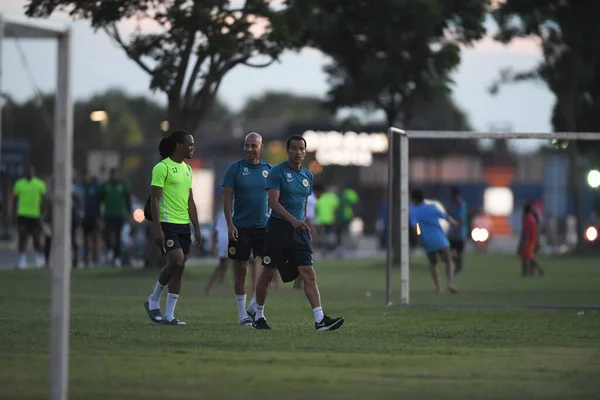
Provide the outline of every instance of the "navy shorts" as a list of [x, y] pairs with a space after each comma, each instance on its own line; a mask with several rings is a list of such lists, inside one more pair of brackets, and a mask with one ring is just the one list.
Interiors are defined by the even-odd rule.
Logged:
[[191, 233], [190, 224], [178, 224], [161, 222], [161, 226], [165, 237], [165, 242], [161, 249], [162, 256], [173, 250], [181, 249], [185, 255], [189, 255], [192, 241], [191, 238]]
[[459, 239], [451, 239], [449, 240], [450, 244], [450, 248], [460, 254], [461, 253], [464, 251], [464, 241]]
[[264, 255], [265, 237], [266, 228], [238, 228], [238, 237], [237, 241], [229, 240], [228, 247], [228, 258], [233, 260], [244, 261], [249, 261], [251, 253], [254, 258], [258, 256], [262, 257]]
[[295, 277], [291, 278], [294, 274], [286, 273], [295, 271], [297, 277], [297, 268], [303, 266], [313, 266], [313, 261], [312, 238], [309, 230], [305, 229], [294, 229], [292, 225], [288, 222], [280, 219], [270, 218], [266, 229], [265, 240], [265, 253], [263, 257], [262, 264], [265, 268], [278, 268], [284, 282], [289, 281], [283, 278], [288, 275], [292, 281]]

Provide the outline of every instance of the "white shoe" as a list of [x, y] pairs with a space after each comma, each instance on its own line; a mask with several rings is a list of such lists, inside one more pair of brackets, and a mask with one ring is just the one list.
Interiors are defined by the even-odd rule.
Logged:
[[27, 264], [25, 259], [20, 259], [18, 263], [17, 264], [17, 269], [25, 269], [27, 268]]
[[43, 268], [45, 264], [45, 260], [43, 256], [39, 255], [37, 255], [36, 258], [36, 266], [39, 270], [39, 268]]
[[121, 258], [115, 258], [114, 262], [114, 266], [118, 268], [121, 268], [122, 264], [121, 260], [119, 259]]

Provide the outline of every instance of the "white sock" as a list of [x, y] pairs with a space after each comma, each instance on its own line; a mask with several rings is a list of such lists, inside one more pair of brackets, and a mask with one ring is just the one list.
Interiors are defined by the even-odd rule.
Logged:
[[246, 309], [246, 294], [242, 295], [236, 295], [237, 307], [238, 309], [239, 321], [241, 321], [247, 318], [248, 318], [247, 312]]
[[255, 321], [261, 318], [264, 318], [264, 305], [262, 306], [257, 304], [256, 306], [256, 310]]
[[256, 300], [256, 295], [255, 293], [251, 300], [248, 306], [248, 310], [255, 312], [256, 310], [257, 305]]
[[320, 323], [323, 319], [324, 318], [324, 314], [322, 308], [323, 307], [317, 307], [313, 309], [313, 312], [316, 323]]
[[178, 294], [168, 293], [165, 312], [165, 318], [168, 322], [175, 318], [174, 317], [174, 313], [177, 301], [179, 296]]
[[154, 290], [148, 299], [149, 304], [149, 308], [150, 310], [159, 309], [160, 307], [160, 301], [162, 290], [166, 287], [162, 285], [157, 280]]
[[23, 253], [21, 253], [19, 257], [19, 263], [21, 263], [25, 264], [26, 262], [26, 255]]

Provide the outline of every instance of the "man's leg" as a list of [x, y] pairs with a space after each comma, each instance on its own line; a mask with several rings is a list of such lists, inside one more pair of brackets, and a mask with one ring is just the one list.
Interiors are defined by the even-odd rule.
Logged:
[[115, 220], [114, 233], [114, 241], [115, 239], [114, 246], [114, 265], [117, 267], [121, 267], [122, 264], [121, 259], [121, 249], [122, 245], [121, 240], [121, 235], [125, 220], [123, 218], [119, 218]]
[[27, 263], [26, 262], [26, 250], [27, 242], [29, 231], [26, 225], [26, 220], [22, 217], [18, 217], [18, 244], [19, 258], [17, 268], [25, 268]]
[[212, 275], [206, 288], [205, 289], [205, 294], [209, 294], [215, 282], [218, 280], [220, 281], [222, 277], [225, 273], [227, 267], [227, 263], [228, 259], [224, 257], [220, 258], [218, 264], [214, 270]]
[[44, 250], [41, 242], [42, 240], [42, 230], [41, 219], [37, 218], [30, 219], [31, 227], [31, 232], [33, 243], [34, 248], [36, 253], [36, 267], [41, 268], [45, 265]]
[[252, 286], [252, 290], [253, 294], [255, 292], [259, 274], [256, 258], [251, 258], [249, 261], [249, 265], [251, 274]]
[[111, 218], [104, 218], [103, 231], [102, 229], [104, 244], [104, 263], [107, 264], [109, 263], [109, 258], [110, 258], [109, 254], [112, 253], [112, 238], [113, 222]]
[[[454, 270], [453, 261], [450, 252], [450, 248], [445, 248], [439, 251], [442, 259], [445, 264], [446, 268], [446, 275], [447, 287], [450, 293], [457, 293], [458, 291], [453, 283], [454, 274]], [[437, 267], [436, 270], [437, 272]]]
[[331, 318], [325, 315], [322, 308], [320, 294], [316, 279], [316, 273], [314, 269], [311, 265], [298, 267], [299, 276], [304, 283], [304, 292], [306, 297], [311, 305], [315, 321], [315, 327], [317, 331], [324, 331], [335, 330], [342, 326], [344, 322], [343, 317]]
[[430, 266], [430, 273], [435, 286], [436, 292], [438, 293], [442, 293], [441, 285], [440, 284], [439, 279], [439, 275], [437, 263], [437, 253], [435, 252], [429, 252], [428, 251], [427, 256]]
[[[269, 285], [274, 276], [276, 269], [272, 267], [267, 267], [265, 266], [260, 275], [257, 284], [255, 296], [256, 302], [254, 317], [254, 327], [257, 329], [271, 329], [270, 326], [266, 323], [266, 319], [264, 316], [264, 307], [268, 292]], [[253, 306], [252, 302], [249, 308]]]

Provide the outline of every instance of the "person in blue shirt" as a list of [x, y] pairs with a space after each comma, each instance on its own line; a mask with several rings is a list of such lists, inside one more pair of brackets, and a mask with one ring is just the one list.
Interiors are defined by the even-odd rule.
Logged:
[[262, 259], [263, 269], [256, 288], [256, 304], [251, 303], [248, 313], [253, 319], [255, 329], [271, 329], [264, 316], [264, 308], [268, 287], [275, 274], [277, 268], [284, 282], [293, 282], [298, 276], [304, 281], [304, 292], [312, 307], [317, 331], [336, 330], [344, 324], [343, 317], [331, 318], [323, 313], [313, 262], [312, 238], [306, 220], [307, 198], [312, 194], [313, 174], [302, 166], [306, 153], [306, 141], [302, 136], [294, 135], [288, 139], [286, 145], [288, 160], [272, 167], [267, 180], [268, 202], [272, 212], [268, 222], [265, 239], [265, 254]]
[[272, 165], [261, 159], [261, 154], [264, 148], [261, 136], [255, 131], [246, 136], [244, 144], [245, 157], [230, 164], [226, 170], [222, 186], [224, 187], [224, 214], [227, 225], [229, 241], [228, 246], [228, 258], [233, 260], [235, 281], [234, 286], [239, 316], [238, 323], [243, 326], [252, 326], [252, 321], [249, 317], [246, 308], [246, 294], [247, 266], [250, 259], [252, 268], [253, 288], [256, 288], [257, 274], [256, 265], [254, 261], [256, 257], [264, 255], [265, 232], [270, 212], [266, 189], [267, 181]]
[[450, 195], [451, 205], [448, 207], [450, 216], [459, 224], [451, 227], [448, 234], [449, 241], [452, 252], [455, 268], [455, 275], [459, 274], [463, 268], [463, 252], [468, 233], [467, 203], [460, 197], [460, 191], [458, 187], [452, 187]]
[[457, 293], [457, 290], [453, 283], [453, 261], [450, 253], [449, 242], [440, 224], [439, 219], [445, 219], [453, 225], [457, 225], [456, 221], [433, 204], [425, 204], [422, 190], [414, 190], [411, 195], [413, 206], [410, 210], [409, 215], [410, 225], [416, 228], [418, 223], [420, 231], [420, 241], [423, 246], [430, 264], [431, 270], [431, 275], [438, 293], [442, 292], [439, 280], [438, 267], [437, 269], [438, 257], [445, 263], [446, 267], [447, 288], [452, 293]]

